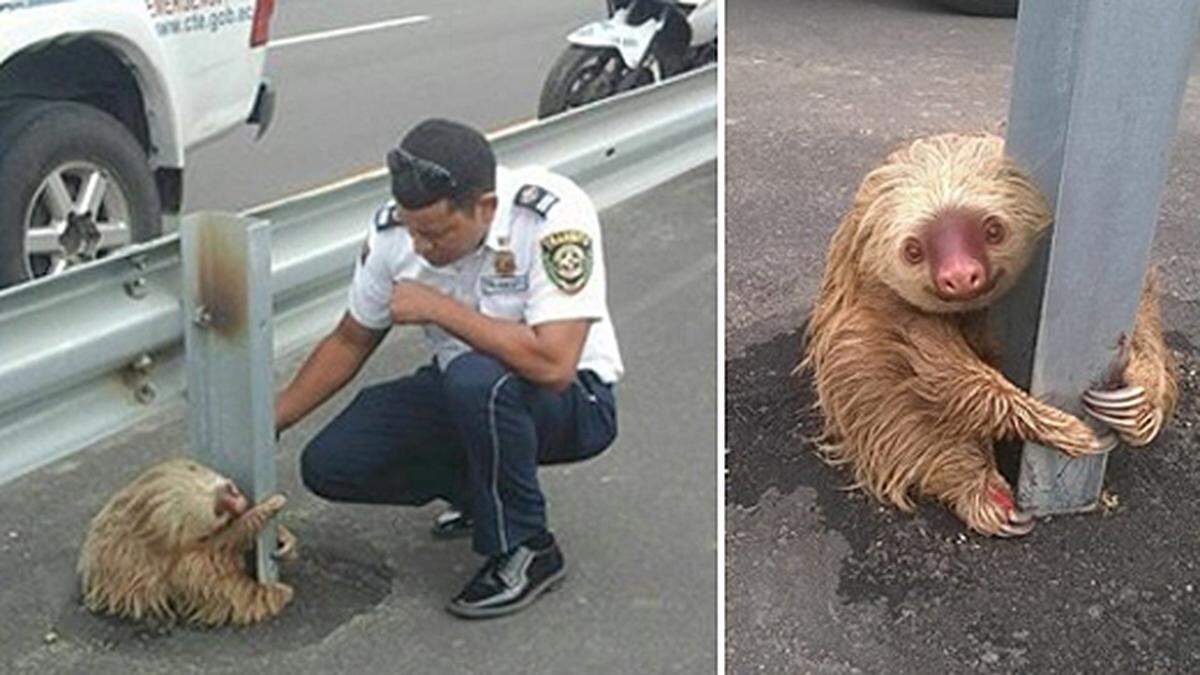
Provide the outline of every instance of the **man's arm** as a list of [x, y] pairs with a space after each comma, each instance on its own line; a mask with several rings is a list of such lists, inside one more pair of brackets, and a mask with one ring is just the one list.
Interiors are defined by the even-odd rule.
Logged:
[[392, 291], [392, 318], [398, 324], [434, 323], [478, 350], [499, 359], [524, 378], [538, 385], [556, 391], [566, 389], [573, 380], [591, 322], [586, 320], [553, 321], [533, 326], [488, 317], [433, 289], [416, 282], [398, 282]]
[[319, 343], [303, 364], [291, 382], [277, 398], [275, 406], [275, 422], [277, 433], [293, 425], [343, 387], [358, 371], [386, 334], [387, 330], [372, 330], [361, 325], [347, 313], [342, 318], [337, 327]]

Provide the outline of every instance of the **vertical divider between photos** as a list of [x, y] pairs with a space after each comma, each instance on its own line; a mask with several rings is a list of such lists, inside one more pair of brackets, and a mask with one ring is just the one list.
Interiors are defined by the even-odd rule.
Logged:
[[[1028, 271], [995, 311], [992, 322], [1002, 346], [1005, 375], [1036, 397], [1090, 421], [1081, 405], [1081, 392], [1100, 384], [1132, 326], [1147, 265], [1161, 196], [1200, 17], [1200, 0], [1163, 0], [1150, 9], [1132, 1], [1022, 0], [1017, 24], [1014, 68], [1006, 151], [1031, 173], [1053, 208], [1054, 226]], [[1021, 450], [1018, 504], [1038, 515], [1086, 511], [1096, 508], [1108, 455], [1071, 459], [1058, 450], [1027, 443]]]
[[[255, 504], [270, 496], [276, 489], [272, 364], [271, 234], [268, 222], [219, 213], [200, 213], [183, 220], [181, 234], [189, 444], [193, 458], [232, 479]], [[262, 584], [277, 580], [277, 566], [271, 556], [277, 542], [274, 525], [262, 530], [255, 547], [255, 574]]]

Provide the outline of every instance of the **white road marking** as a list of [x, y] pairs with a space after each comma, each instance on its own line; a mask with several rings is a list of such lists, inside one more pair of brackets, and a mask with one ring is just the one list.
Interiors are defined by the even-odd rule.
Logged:
[[[252, 215], [306, 198], [338, 189], [363, 180], [368, 180], [386, 175], [387, 171], [386, 165], [364, 170], [358, 173], [323, 184], [315, 187], [291, 194], [241, 210], [239, 214], [243, 216]], [[487, 132], [488, 139], [494, 141], [496, 137], [511, 133], [519, 129], [536, 124], [538, 120], [534, 117], [529, 119], [512, 123], [502, 128]]]
[[372, 31], [426, 22], [432, 18], [428, 15], [414, 15], [405, 17], [356, 26], [270, 40], [267, 46], [271, 49], [327, 39], [337, 38]]
[[283, 197], [241, 210], [238, 215], [244, 216], [253, 215], [310, 197], [335, 190], [363, 180], [367, 180], [385, 175], [388, 171], [385, 166], [371, 169], [306, 190], [288, 195]]

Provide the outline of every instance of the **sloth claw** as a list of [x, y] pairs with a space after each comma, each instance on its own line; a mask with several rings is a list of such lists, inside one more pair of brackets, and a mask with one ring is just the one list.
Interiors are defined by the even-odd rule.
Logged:
[[992, 511], [994, 520], [990, 520], [985, 527], [977, 528], [982, 532], [1003, 538], [1012, 538], [1027, 535], [1034, 529], [1035, 521], [1032, 513], [1020, 510], [1015, 505], [1010, 490], [1005, 486], [1001, 487], [994, 482], [987, 487], [988, 501], [992, 507], [998, 511]]
[[1102, 421], [1120, 424], [1130, 423], [1135, 420], [1143, 414], [1142, 410], [1135, 409], [1114, 411], [1096, 407], [1090, 405], [1085, 403], [1085, 409], [1094, 417]]
[[297, 541], [295, 535], [283, 525], [277, 525], [277, 536], [276, 549], [270, 553], [271, 558], [277, 561], [291, 561], [297, 559], [296, 545]]
[[1084, 392], [1083, 399], [1086, 404], [1105, 410], [1116, 411], [1134, 409], [1146, 403], [1148, 399], [1146, 391], [1143, 387], [1135, 385], [1114, 390], [1103, 390], [1095, 389]]
[[1035, 522], [1031, 520], [1023, 524], [1008, 524], [1002, 525], [997, 535], [1002, 538], [1014, 538], [1028, 535], [1034, 528]]
[[1089, 390], [1084, 393], [1085, 398], [1090, 397], [1100, 401], [1120, 401], [1133, 399], [1146, 396], [1144, 387], [1137, 385], [1133, 385], [1110, 390], [1100, 389], [1093, 389]]
[[1090, 390], [1084, 393], [1083, 401], [1086, 411], [1098, 420], [1119, 431], [1127, 433], [1141, 427], [1148, 412], [1148, 398], [1144, 389], [1138, 385], [1111, 391]]
[[1135, 417], [1116, 417], [1090, 410], [1089, 413], [1098, 420], [1115, 429], [1127, 431], [1137, 428], [1139, 420]]
[[1016, 524], [1021, 525], [1027, 523], [1033, 522], [1034, 518], [1033, 514], [1025, 511], [1018, 510], [1014, 510], [1009, 517], [1010, 522]]
[[1148, 444], [1156, 435], [1161, 423], [1161, 413], [1151, 405], [1145, 389], [1139, 386], [1131, 386], [1111, 391], [1088, 390], [1083, 396], [1084, 407], [1091, 416], [1113, 429], [1129, 444], [1137, 446]]

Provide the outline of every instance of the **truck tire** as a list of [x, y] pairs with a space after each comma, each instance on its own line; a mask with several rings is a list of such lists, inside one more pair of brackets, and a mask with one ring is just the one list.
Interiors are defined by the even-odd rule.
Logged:
[[112, 116], [92, 106], [74, 102], [18, 100], [0, 106], [0, 289], [39, 276], [56, 273], [77, 264], [100, 258], [125, 245], [157, 237], [162, 230], [160, 201], [144, 150], [128, 129]]
[[967, 14], [998, 17], [1016, 17], [1018, 9], [1018, 0], [937, 0], [942, 6]]

